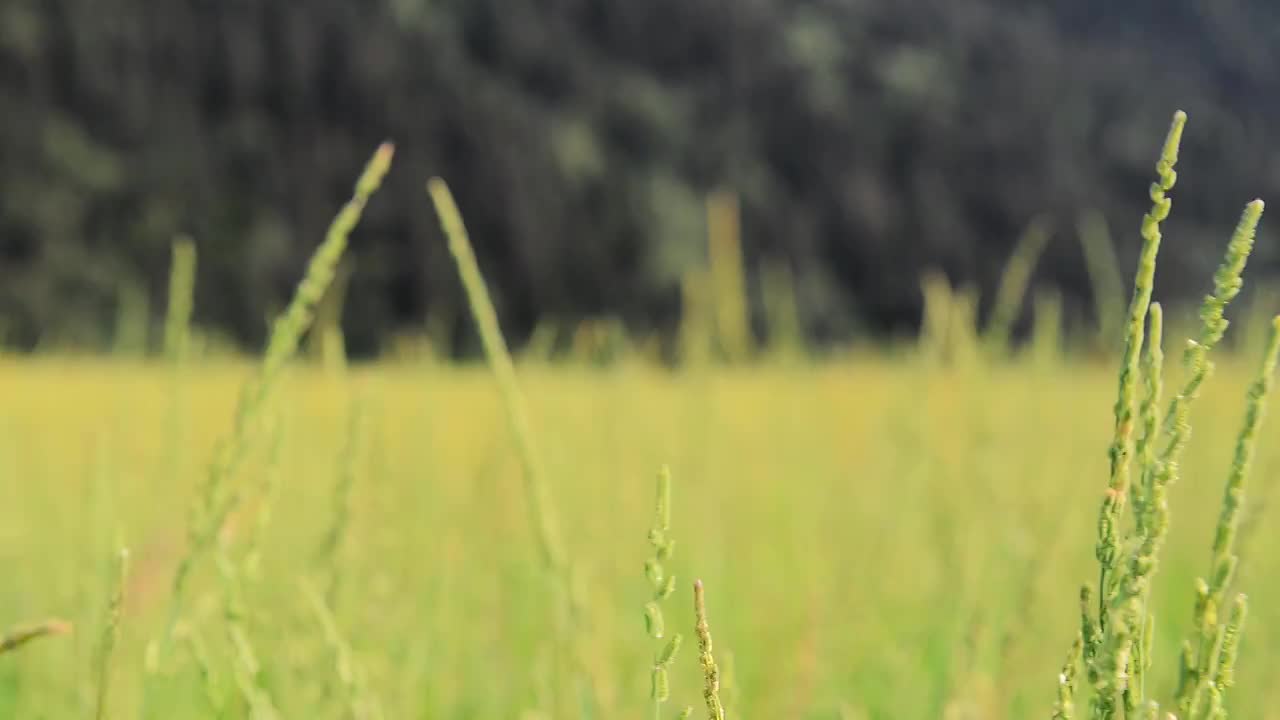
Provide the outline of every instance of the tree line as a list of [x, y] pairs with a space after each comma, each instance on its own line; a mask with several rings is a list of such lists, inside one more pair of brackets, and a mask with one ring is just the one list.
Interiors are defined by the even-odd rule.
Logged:
[[[1033, 282], [1061, 290], [1069, 318], [1088, 319], [1093, 296], [1076, 228], [1083, 211], [1107, 218], [1123, 268], [1132, 267], [1159, 143], [1175, 108], [1191, 115], [1159, 282], [1162, 293], [1195, 298], [1244, 202], [1280, 188], [1280, 104], [1271, 81], [1280, 62], [1280, 7], [1262, 0], [1108, 2], [1104, 0], [920, 0], [893, 4], [868, 0], [235, 0], [10, 0], [0, 5], [0, 329], [11, 347], [101, 343], [130, 287], [159, 312], [173, 237], [189, 234], [200, 250], [196, 321], [250, 347], [261, 340], [269, 314], [284, 300], [369, 153], [385, 138], [397, 143], [397, 163], [356, 234], [342, 322], [353, 352], [378, 352], [396, 334], [432, 323], [459, 348], [473, 347], [459, 286], [423, 186], [428, 176], [444, 176], [458, 197], [507, 330], [519, 342], [543, 322], [617, 316], [634, 334], [674, 333], [681, 313], [681, 279], [706, 262], [706, 198], [723, 189], [738, 194], [748, 294], [758, 299], [765, 266], [790, 270], [803, 332], [817, 342], [914, 331], [922, 314], [921, 276], [934, 269], [979, 291], [984, 312], [1022, 230], [1039, 217], [1052, 232]], [[1276, 265], [1277, 252], [1264, 238], [1254, 262], [1258, 278]]]

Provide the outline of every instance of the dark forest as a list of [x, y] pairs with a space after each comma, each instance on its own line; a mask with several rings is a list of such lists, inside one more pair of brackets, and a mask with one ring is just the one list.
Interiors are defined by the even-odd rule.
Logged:
[[[447, 178], [458, 198], [508, 331], [517, 344], [539, 324], [617, 316], [634, 334], [671, 333], [679, 319], [681, 276], [705, 262], [705, 198], [720, 188], [738, 193], [750, 293], [767, 265], [790, 269], [805, 334], [822, 343], [913, 332], [921, 314], [920, 276], [933, 268], [980, 292], [984, 309], [1021, 232], [1038, 217], [1052, 233], [1034, 283], [1062, 291], [1069, 320], [1089, 317], [1092, 294], [1076, 228], [1087, 212], [1106, 219], [1127, 274], [1134, 260], [1158, 143], [1175, 108], [1187, 110], [1195, 129], [1186, 139], [1161, 268], [1163, 294], [1197, 297], [1244, 202], [1280, 190], [1280, 104], [1273, 82], [1280, 58], [1280, 5], [1264, 2], [1055, 0], [1050, 2], [812, 0], [432, 0], [235, 0], [3, 0], [0, 13], [0, 322], [9, 346], [92, 345], [131, 291], [161, 315], [171, 241], [189, 234], [201, 249], [197, 322], [249, 347], [259, 342], [370, 152], [385, 138], [397, 143], [397, 164], [354, 238], [342, 325], [354, 353], [377, 353], [392, 335], [435, 323], [462, 348], [473, 347], [458, 285], [423, 184], [433, 174]], [[1264, 227], [1252, 277], [1266, 277], [1280, 258]]]

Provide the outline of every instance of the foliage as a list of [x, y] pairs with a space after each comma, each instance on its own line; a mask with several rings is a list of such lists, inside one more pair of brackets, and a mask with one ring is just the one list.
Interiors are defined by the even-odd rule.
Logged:
[[105, 346], [117, 303], [133, 306], [140, 287], [159, 313], [170, 242], [179, 233], [193, 236], [201, 255], [197, 324], [257, 348], [269, 334], [263, 316], [287, 301], [292, 284], [370, 146], [385, 136], [403, 141], [397, 168], [358, 236], [343, 329], [358, 356], [388, 350], [396, 332], [433, 323], [439, 351], [470, 353], [480, 348], [420, 181], [433, 174], [449, 178], [470, 227], [513, 346], [521, 346], [539, 323], [567, 325], [606, 315], [622, 318], [634, 336], [676, 333], [682, 276], [706, 263], [704, 200], [725, 187], [740, 195], [745, 266], [757, 334], [766, 265], [777, 265], [793, 275], [804, 334], [818, 341], [913, 329], [920, 316], [919, 276], [932, 267], [993, 303], [1005, 261], [1030, 219], [1044, 213], [1056, 227], [1033, 281], [1062, 287], [1065, 319], [1079, 324], [1093, 301], [1084, 257], [1071, 232], [1080, 211], [1096, 210], [1111, 224], [1124, 265], [1133, 263], [1148, 131], [1177, 102], [1200, 118], [1197, 139], [1185, 149], [1191, 184], [1163, 270], [1171, 294], [1212, 270], [1213, 254], [1200, 252], [1244, 192], [1268, 195], [1278, 188], [1268, 148], [1277, 146], [1280, 104], [1268, 91], [1280, 41], [1280, 7], [1261, 0], [1241, 0], [1207, 10], [1192, 0], [1125, 4], [1064, 0], [1026, 6], [995, 0], [958, 0], [928, 7], [858, 0], [762, 1], [738, 4], [731, 17], [706, 0], [619, 4], [592, 0], [419, 0], [145, 4], [129, 0], [9, 0], [0, 7], [0, 114], [13, 119], [0, 132], [0, 312], [9, 345], [20, 347]]

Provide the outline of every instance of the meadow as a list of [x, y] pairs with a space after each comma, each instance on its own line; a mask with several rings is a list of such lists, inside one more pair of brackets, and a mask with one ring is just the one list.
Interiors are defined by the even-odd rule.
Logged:
[[[292, 361], [360, 208], [344, 211], [260, 361], [200, 352], [187, 326], [190, 250], [175, 250], [175, 289], [160, 357], [0, 356], [0, 552], [5, 553], [0, 618], [13, 627], [0, 652], [0, 718], [465, 718], [660, 717], [799, 718], [906, 718], [1147, 717], [1146, 697], [1176, 709], [1183, 638], [1207, 628], [1213, 661], [1192, 717], [1280, 718], [1280, 688], [1270, 681], [1280, 660], [1280, 563], [1266, 551], [1276, 529], [1268, 508], [1280, 462], [1275, 425], [1240, 433], [1266, 391], [1267, 308], [1240, 315], [1201, 388], [1195, 363], [1177, 363], [1185, 335], [1212, 346], [1193, 310], [1168, 313], [1165, 363], [1144, 348], [1151, 277], [1139, 265], [1136, 296], [1112, 330], [1125, 347], [1088, 354], [1064, 339], [1051, 301], [1040, 302], [1033, 342], [1010, 351], [997, 310], [994, 338], [973, 325], [971, 298], [926, 281], [931, 312], [919, 341], [812, 358], [792, 349], [733, 363], [693, 354], [675, 369], [649, 361], [643, 348], [622, 349], [609, 363], [523, 352], [510, 365], [479, 286], [468, 279], [491, 364], [452, 364], [423, 352], [366, 363]], [[1233, 297], [1259, 205], [1247, 210], [1207, 304]], [[1182, 436], [1151, 392], [1156, 377], [1186, 408], [1194, 434], [1168, 458], [1151, 433]], [[1097, 581], [1112, 510], [1116, 560], [1102, 582], [1105, 620], [1081, 620], [1080, 586]], [[1242, 488], [1251, 447], [1257, 451], [1226, 550], [1241, 559], [1223, 579], [1220, 513], [1228, 480]], [[1144, 233], [1148, 248], [1167, 207], [1177, 133], [1170, 132]], [[1198, 576], [1249, 594], [1247, 631], [1224, 603], [1196, 602]], [[465, 278], [473, 268], [442, 184], [431, 186]], [[1022, 306], [1027, 258], [1013, 259], [1004, 304]], [[1130, 484], [1118, 484], [1110, 447], [1134, 467]], [[705, 616], [695, 618], [693, 581], [705, 587]], [[1167, 488], [1167, 541], [1156, 518]], [[1143, 697], [1128, 701], [1137, 674], [1146, 675]], [[672, 657], [662, 646], [678, 632], [685, 640]], [[1131, 488], [1138, 513], [1123, 516]], [[377, 188], [366, 176], [356, 199]], [[1149, 539], [1159, 563], [1144, 564]]]

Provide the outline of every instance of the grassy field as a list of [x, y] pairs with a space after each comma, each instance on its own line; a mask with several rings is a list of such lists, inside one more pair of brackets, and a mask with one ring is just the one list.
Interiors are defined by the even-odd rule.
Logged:
[[[643, 575], [656, 469], [669, 463], [675, 476], [672, 535], [680, 545], [668, 566], [681, 580], [667, 608], [667, 624], [692, 635], [691, 581], [705, 580], [721, 669], [733, 658], [724, 690], [731, 717], [1045, 717], [1052, 703], [1057, 674], [1078, 623], [1077, 586], [1093, 577], [1097, 508], [1105, 486], [1114, 368], [1082, 364], [951, 370], [867, 358], [802, 369], [771, 368], [673, 375], [637, 366], [598, 371], [528, 365], [520, 370], [568, 550], [592, 620], [579, 637], [607, 717], [645, 717], [651, 643], [640, 613], [648, 591]], [[390, 365], [355, 369], [345, 378], [305, 369], [288, 376], [279, 401], [279, 486], [261, 548], [261, 570], [245, 582], [246, 627], [262, 664], [261, 679], [283, 717], [340, 717], [343, 695], [334, 656], [297, 583], [304, 576], [321, 585], [338, 572], [333, 613], [387, 717], [535, 717], [556, 712], [554, 596], [540, 568], [523, 501], [520, 468], [487, 372], [438, 366]], [[134, 717], [143, 683], [145, 646], [160, 630], [191, 501], [215, 440], [227, 427], [248, 366], [201, 365], [190, 372], [180, 417], [166, 367], [101, 361], [9, 360], [1, 364], [0, 515], [7, 580], [0, 589], [0, 616], [16, 621], [59, 616], [75, 622], [75, 634], [34, 643], [0, 660], [0, 716], [29, 718], [84, 717], [94, 698], [94, 657], [111, 592], [115, 548], [122, 542], [132, 551], [108, 717]], [[1212, 530], [1253, 364], [1225, 361], [1194, 412], [1196, 432], [1172, 495], [1173, 528], [1155, 587], [1157, 658], [1171, 659], [1192, 618], [1192, 578], [1207, 571]], [[1280, 659], [1280, 565], [1267, 551], [1275, 526], [1252, 523], [1239, 584], [1254, 601], [1231, 704], [1244, 717], [1280, 717], [1272, 671]], [[208, 561], [198, 571], [189, 620], [208, 646], [214, 690], [230, 713], [238, 703], [220, 584]], [[181, 642], [161, 683], [163, 717], [210, 717], [199, 665]], [[251, 492], [228, 530], [242, 548], [269, 468], [270, 442], [264, 435], [237, 483]], [[347, 465], [354, 471], [349, 524], [332, 562], [320, 550], [334, 520], [335, 486]], [[675, 703], [697, 705], [702, 684], [695, 653], [685, 647], [671, 673]], [[1257, 500], [1280, 468], [1280, 447], [1264, 441], [1256, 466]], [[362, 440], [351, 458], [351, 397], [363, 398]], [[1169, 695], [1178, 670], [1167, 659], [1153, 674], [1158, 695]]]
[[[985, 330], [977, 332], [972, 297], [927, 277], [921, 342], [816, 361], [785, 345], [752, 360], [731, 201], [716, 201], [709, 278], [686, 287], [684, 362], [676, 372], [623, 350], [611, 364], [510, 360], [462, 224], [443, 181], [429, 183], [489, 359], [488, 367], [442, 364], [426, 356], [348, 367], [326, 297], [349, 233], [391, 159], [391, 145], [380, 148], [273, 329], [261, 359], [251, 364], [193, 351], [189, 319], [194, 249], [176, 244], [162, 360], [0, 356], [0, 552], [5, 553], [0, 615], [15, 624], [0, 640], [0, 718], [670, 718], [765, 718], [1163, 718], [1153, 700], [1186, 719], [1280, 718], [1280, 688], [1269, 682], [1280, 659], [1280, 565], [1266, 550], [1276, 531], [1267, 517], [1280, 451], [1262, 417], [1280, 349], [1280, 324], [1264, 308], [1244, 314], [1232, 346], [1218, 348], [1264, 206], [1247, 204], [1198, 315], [1170, 316], [1151, 301], [1157, 251], [1185, 115], [1176, 115], [1159, 162], [1129, 311], [1113, 301], [1120, 353], [1062, 352], [1061, 305], [1039, 296], [1031, 345], [1011, 354], [1008, 339], [1045, 237], [1033, 227], [1012, 259]], [[324, 362], [290, 364], [309, 329]]]

